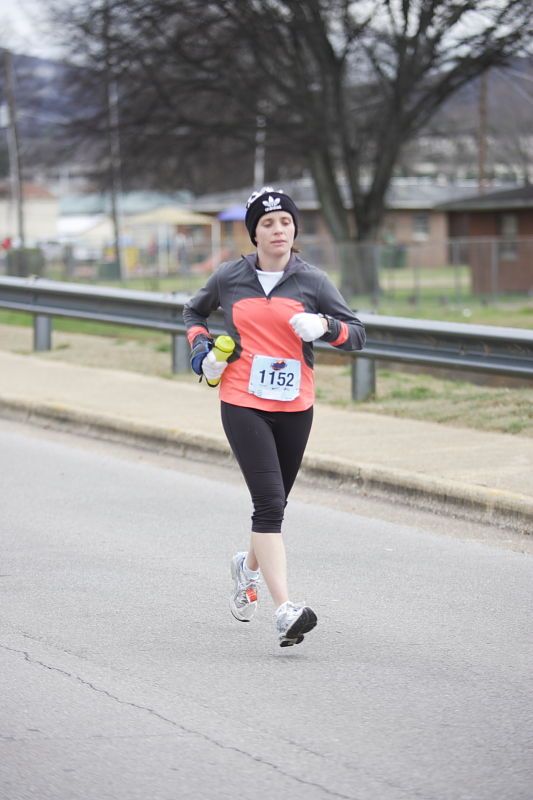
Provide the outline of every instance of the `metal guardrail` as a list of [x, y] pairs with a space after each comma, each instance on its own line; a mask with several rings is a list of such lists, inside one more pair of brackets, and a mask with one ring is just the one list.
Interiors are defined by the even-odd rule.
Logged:
[[[352, 359], [352, 399], [363, 400], [375, 391], [375, 361], [380, 360], [464, 370], [533, 379], [533, 331], [529, 330], [432, 321], [358, 313], [367, 330], [367, 343], [364, 350], [356, 353], [335, 352]], [[172, 368], [174, 372], [187, 371], [189, 350], [181, 314], [188, 295], [134, 291], [58, 282], [36, 278], [25, 279], [5, 277], [0, 279], [0, 308], [31, 313], [34, 318], [34, 349], [38, 351], [51, 349], [52, 317], [63, 317], [151, 329], [171, 334], [172, 339]], [[222, 314], [218, 311], [210, 320], [210, 328], [214, 334], [224, 331]], [[329, 345], [317, 341], [314, 347], [331, 352]]]

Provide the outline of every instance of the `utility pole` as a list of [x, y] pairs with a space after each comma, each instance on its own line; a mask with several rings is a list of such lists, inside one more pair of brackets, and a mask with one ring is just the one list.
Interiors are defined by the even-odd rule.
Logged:
[[484, 193], [486, 189], [486, 168], [487, 146], [487, 74], [485, 71], [480, 78], [479, 97], [478, 143], [478, 189], [480, 193]]
[[108, 142], [111, 208], [111, 214], [114, 236], [114, 248], [120, 279], [124, 280], [125, 276], [122, 253], [120, 224], [119, 201], [121, 185], [120, 174], [119, 116], [118, 111], [118, 93], [116, 80], [114, 74], [110, 45], [111, 14], [108, 1], [104, 7], [104, 28], [103, 32], [105, 53], [105, 76], [107, 131]]
[[256, 119], [255, 157], [254, 158], [254, 188], [258, 188], [264, 185], [265, 179], [265, 150], [266, 128], [266, 120], [264, 115], [259, 114]]
[[116, 81], [111, 79], [108, 73], [106, 77], [107, 99], [108, 141], [110, 164], [110, 181], [111, 213], [114, 235], [114, 248], [121, 281], [125, 278], [122, 253], [120, 215], [119, 208], [121, 188], [120, 169], [120, 150], [118, 126], [118, 93]]
[[11, 191], [12, 200], [16, 208], [17, 224], [17, 236], [21, 250], [25, 248], [25, 237], [22, 184], [22, 172], [17, 122], [16, 102], [12, 53], [5, 48], [3, 52], [4, 58], [5, 88], [6, 103], [8, 115], [7, 126], [7, 133]]

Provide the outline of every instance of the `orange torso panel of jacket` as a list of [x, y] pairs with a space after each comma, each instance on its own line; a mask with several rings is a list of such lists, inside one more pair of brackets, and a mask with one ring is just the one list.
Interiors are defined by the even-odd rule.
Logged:
[[[295, 299], [279, 297], [264, 297], [239, 300], [233, 306], [233, 323], [240, 333], [241, 352], [239, 359], [229, 364], [224, 373], [220, 388], [220, 399], [231, 404], [250, 406], [267, 410], [298, 411], [308, 409], [314, 403], [314, 378], [313, 369], [306, 364], [302, 355], [302, 341], [293, 331], [289, 323], [290, 317], [305, 310], [303, 304]], [[249, 394], [248, 387], [252, 362], [255, 355], [265, 355], [275, 359], [293, 358], [300, 361], [302, 370], [299, 396], [292, 401], [268, 400]]]
[[[333, 318], [333, 331], [321, 338], [335, 347], [346, 350], [360, 349], [364, 342], [364, 328], [353, 312], [348, 308], [340, 294], [322, 271], [293, 255], [278, 283], [266, 295], [257, 276], [256, 257], [252, 255], [222, 264], [184, 308], [184, 317], [191, 346], [198, 335], [209, 335], [207, 320], [210, 314], [220, 307], [224, 314], [224, 323], [227, 333], [235, 339], [236, 347], [220, 382], [220, 399], [228, 403], [271, 411], [303, 411], [314, 403], [313, 343], [302, 341], [292, 329], [289, 321], [293, 315], [302, 312], [327, 314]], [[301, 376], [299, 395], [291, 400], [267, 399], [251, 393], [249, 387], [253, 359], [258, 354], [276, 359], [296, 359], [300, 362]]]

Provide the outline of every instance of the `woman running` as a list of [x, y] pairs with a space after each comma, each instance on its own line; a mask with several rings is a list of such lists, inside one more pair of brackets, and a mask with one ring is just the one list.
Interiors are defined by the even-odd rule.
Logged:
[[[220, 265], [207, 282], [185, 306], [184, 316], [191, 353], [191, 369], [213, 382], [220, 378], [221, 415], [224, 431], [250, 491], [253, 509], [249, 550], [236, 553], [231, 562], [233, 589], [230, 599], [230, 611], [238, 621], [249, 622], [256, 612], [260, 573], [273, 597], [278, 643], [283, 647], [299, 644], [318, 621], [313, 609], [289, 601], [286, 555], [281, 529], [287, 500], [301, 464], [312, 424], [314, 396], [313, 341], [319, 339], [341, 350], [360, 350], [364, 345], [366, 332], [326, 274], [300, 258], [292, 246], [298, 232], [298, 210], [292, 199], [281, 190], [264, 187], [250, 196], [244, 222], [257, 252]], [[237, 344], [227, 363], [216, 361], [207, 322], [209, 315], [221, 306], [227, 331]]]

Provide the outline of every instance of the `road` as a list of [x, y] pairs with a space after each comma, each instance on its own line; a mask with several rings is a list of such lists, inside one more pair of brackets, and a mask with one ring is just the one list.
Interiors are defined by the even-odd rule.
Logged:
[[530, 800], [533, 786], [531, 640], [533, 559], [513, 538], [469, 535], [462, 523], [365, 505], [365, 500], [324, 499], [319, 490], [301, 489], [288, 507], [286, 532], [294, 599], [304, 599], [316, 608], [320, 624], [299, 648], [281, 649], [275, 644], [271, 603], [265, 596], [257, 618], [250, 626], [233, 621], [227, 606], [230, 556], [247, 541], [249, 497], [235, 471], [208, 468], [0, 421], [1, 514], [0, 731], [0, 799], [5, 800], [175, 800], [179, 798], [260, 798], [384, 800]]

